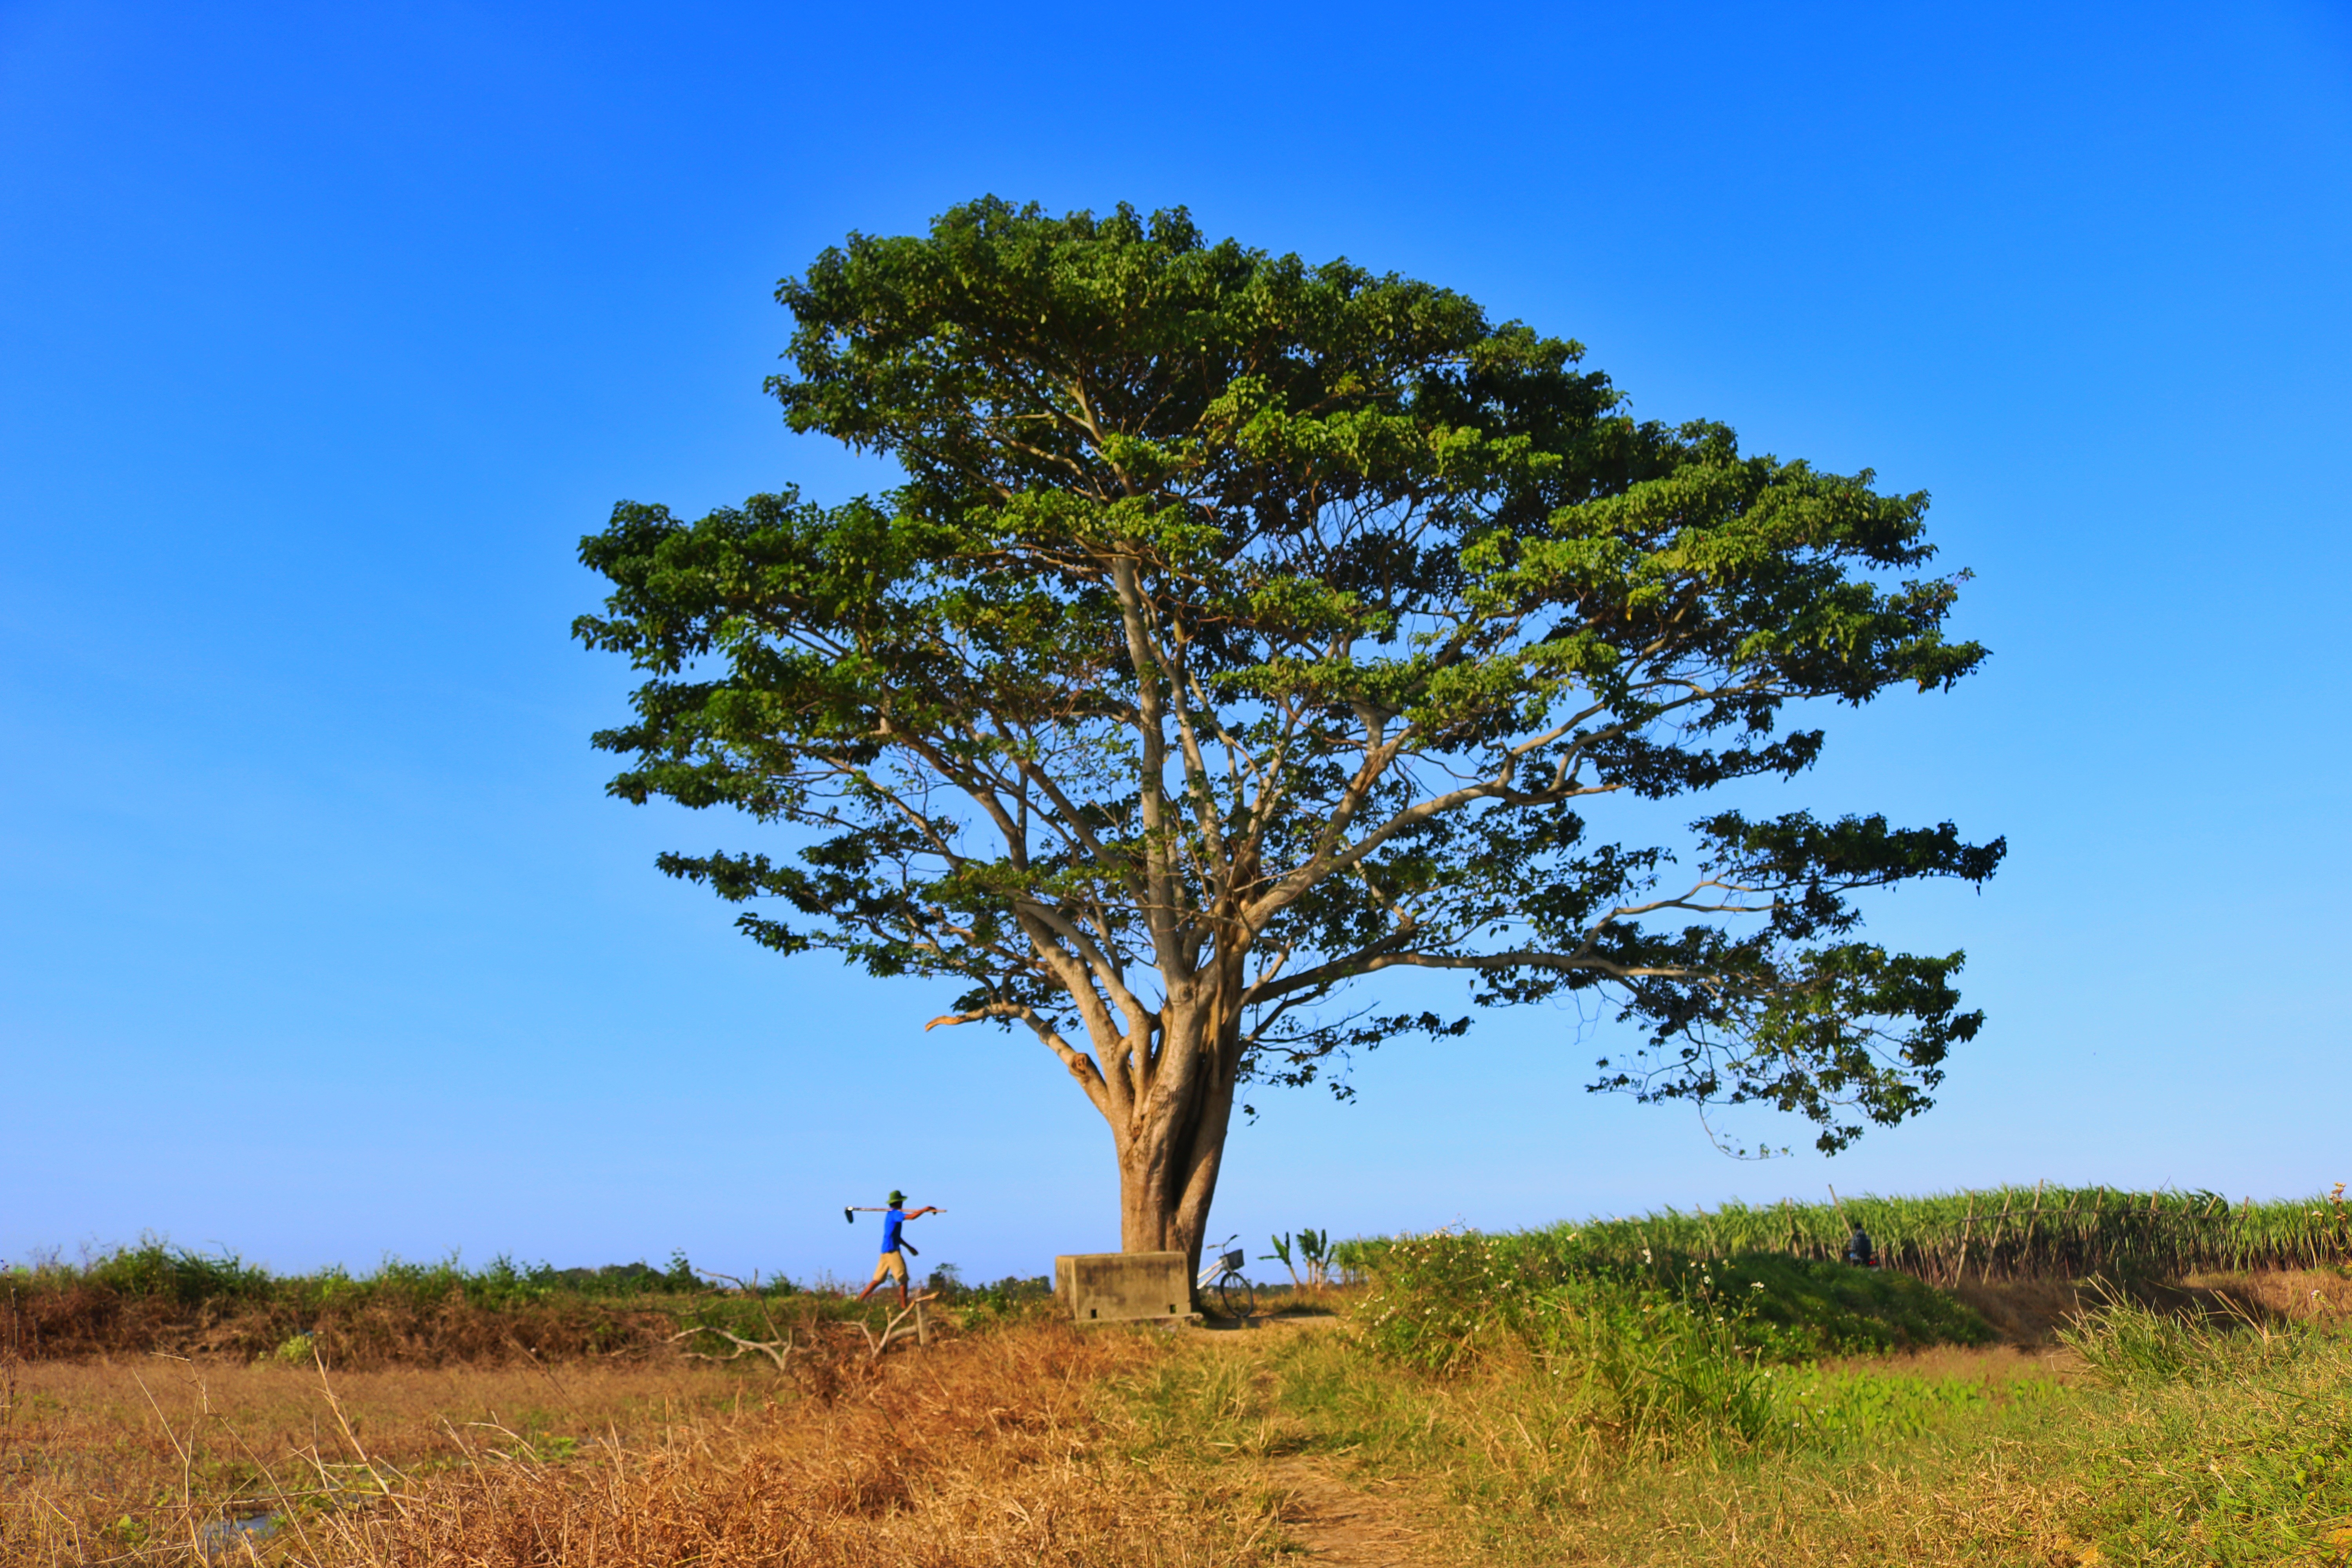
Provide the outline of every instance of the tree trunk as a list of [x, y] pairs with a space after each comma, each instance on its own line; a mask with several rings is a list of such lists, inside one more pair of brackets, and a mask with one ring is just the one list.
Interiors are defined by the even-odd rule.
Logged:
[[1192, 1273], [1197, 1277], [1234, 1100], [1239, 1052], [1239, 1025], [1229, 1009], [1213, 1005], [1201, 1010], [1207, 1017], [1182, 1017], [1175, 1005], [1165, 1010], [1172, 1032], [1192, 1027], [1213, 1037], [1191, 1049], [1183, 1048], [1181, 1033], [1161, 1053], [1163, 1069], [1126, 1128], [1113, 1127], [1120, 1179], [1121, 1250], [1184, 1252]]

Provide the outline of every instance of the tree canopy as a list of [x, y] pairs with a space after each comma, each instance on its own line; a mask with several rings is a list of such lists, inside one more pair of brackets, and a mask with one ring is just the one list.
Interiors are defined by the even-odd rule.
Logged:
[[1638, 422], [1581, 351], [1432, 284], [1206, 239], [1184, 210], [1057, 216], [986, 198], [944, 214], [923, 237], [853, 237], [777, 289], [794, 321], [787, 373], [769, 382], [790, 426], [895, 459], [902, 484], [830, 506], [782, 488], [692, 521], [627, 502], [580, 550], [613, 593], [575, 631], [642, 671], [630, 721], [594, 738], [626, 761], [614, 794], [732, 809], [792, 831], [745, 849], [663, 856], [660, 867], [744, 904], [741, 929], [782, 952], [830, 948], [876, 975], [947, 977], [960, 992], [948, 1017], [1032, 1031], [1109, 1121], [1120, 1165], [1125, 1245], [1197, 1251], [1239, 1086], [1311, 1079], [1334, 1053], [1408, 1032], [1456, 1036], [1470, 1019], [1380, 1003], [1383, 971], [1461, 970], [1482, 1006], [1591, 993], [1634, 1031], [1593, 1081], [1648, 1100], [1764, 1103], [1812, 1120], [1824, 1150], [1926, 1108], [1948, 1050], [1979, 1027], [1952, 983], [1962, 956], [1895, 954], [1862, 938], [1855, 893], [1921, 878], [1988, 878], [2004, 847], [1885, 819], [1659, 806], [1738, 780], [1801, 774], [1824, 744], [1787, 710], [1950, 686], [1986, 654], [1943, 633], [1959, 578], [1927, 573], [1927, 497], [1742, 450], [1723, 424]]

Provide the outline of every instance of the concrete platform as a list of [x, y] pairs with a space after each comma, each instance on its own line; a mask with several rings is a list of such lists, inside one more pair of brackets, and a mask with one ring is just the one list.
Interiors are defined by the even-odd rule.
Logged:
[[1191, 1308], [1191, 1280], [1185, 1254], [1179, 1252], [1059, 1255], [1055, 1259], [1056, 1299], [1078, 1324], [1144, 1321], [1172, 1322], [1198, 1318]]

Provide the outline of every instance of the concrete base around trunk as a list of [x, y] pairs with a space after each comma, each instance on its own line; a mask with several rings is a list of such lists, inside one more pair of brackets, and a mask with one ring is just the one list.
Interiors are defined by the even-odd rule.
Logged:
[[1055, 1289], [1058, 1301], [1078, 1324], [1148, 1321], [1176, 1322], [1198, 1316], [1191, 1310], [1191, 1283], [1186, 1255], [1179, 1252], [1059, 1255], [1055, 1259]]

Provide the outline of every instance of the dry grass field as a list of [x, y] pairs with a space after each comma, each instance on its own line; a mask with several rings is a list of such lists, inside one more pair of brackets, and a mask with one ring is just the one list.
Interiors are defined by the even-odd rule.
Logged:
[[[217, 1557], [341, 1564], [1147, 1564], [1170, 1568], [1270, 1561], [1275, 1532], [1269, 1500], [1252, 1474], [1144, 1441], [1111, 1391], [1120, 1377], [1171, 1353], [1165, 1339], [1034, 1323], [867, 1358], [853, 1344], [806, 1380], [710, 1369], [677, 1359], [637, 1367], [446, 1368], [326, 1374], [278, 1365], [205, 1364], [165, 1359], [20, 1365], [6, 1422], [0, 1551], [10, 1563], [182, 1563], [207, 1548]], [[268, 1511], [283, 1520], [265, 1539], [224, 1528], [224, 1521]]]
[[1730, 1382], [1685, 1399], [1696, 1363], [1659, 1363], [1640, 1409], [1575, 1354], [1519, 1339], [1440, 1371], [1383, 1356], [1360, 1290], [1325, 1298], [1338, 1311], [1229, 1331], [1074, 1329], [1038, 1309], [946, 1313], [928, 1346], [902, 1341], [881, 1356], [835, 1301], [805, 1303], [784, 1371], [756, 1356], [716, 1365], [655, 1340], [611, 1355], [378, 1364], [331, 1371], [283, 1354], [0, 1356], [0, 1563], [24, 1565], [251, 1562], [356, 1568], [1063, 1564], [1090, 1568], [1375, 1568], [1633, 1564], [1805, 1568], [1853, 1564], [2352, 1563], [2352, 1275], [2328, 1268], [2196, 1278], [2124, 1299], [2032, 1279], [1968, 1287], [1960, 1294], [2015, 1342], [1730, 1366]]

